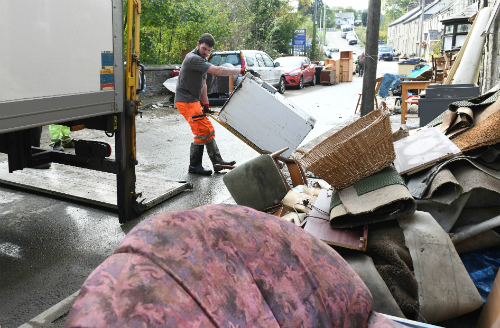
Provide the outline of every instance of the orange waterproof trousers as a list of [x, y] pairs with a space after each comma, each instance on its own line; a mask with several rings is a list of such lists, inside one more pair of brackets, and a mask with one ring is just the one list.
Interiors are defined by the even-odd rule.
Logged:
[[193, 118], [191, 117], [203, 114], [203, 108], [199, 102], [193, 103], [179, 102], [175, 102], [176, 106], [178, 110], [184, 117], [190, 125], [192, 132], [194, 135], [194, 144], [206, 144], [207, 142], [215, 137], [215, 133], [214, 128], [210, 121], [207, 117]]

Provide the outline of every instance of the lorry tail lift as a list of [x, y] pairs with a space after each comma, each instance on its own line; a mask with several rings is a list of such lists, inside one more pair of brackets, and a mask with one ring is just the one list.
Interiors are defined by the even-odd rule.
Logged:
[[[116, 205], [121, 223], [131, 220], [149, 208], [193, 186], [183, 181], [164, 181], [170, 184], [163, 194], [150, 196], [148, 200], [137, 201], [144, 195], [136, 192], [136, 176], [137, 156], [135, 120], [140, 103], [138, 94], [144, 86], [139, 86], [140, 62], [139, 57], [141, 0], [128, 0], [127, 13], [126, 67], [124, 67], [123, 34], [123, 0], [91, 0], [76, 9], [71, 4], [49, 3], [46, 8], [36, 0], [31, 0], [33, 7], [23, 4], [8, 6], [5, 11], [0, 7], [0, 20], [4, 14], [9, 17], [9, 22], [31, 23], [48, 27], [44, 33], [55, 33], [49, 38], [40, 38], [35, 32], [32, 40], [22, 40], [27, 34], [20, 31], [31, 26], [12, 25], [7, 32], [0, 35], [0, 42], [7, 45], [12, 39], [19, 38], [26, 44], [46, 39], [41, 51], [31, 52], [8, 46], [11, 52], [7, 59], [14, 68], [10, 71], [22, 74], [26, 70], [24, 79], [14, 78], [8, 74], [0, 78], [0, 86], [15, 85], [0, 95], [0, 152], [8, 154], [8, 174], [4, 174], [7, 166], [0, 163], [0, 182], [85, 201], [85, 197], [72, 195], [70, 190], [59, 192], [52, 190], [50, 186], [34, 186], [12, 172], [49, 163], [57, 163], [85, 169], [116, 174]], [[49, 124], [67, 125], [74, 131], [84, 128], [104, 131], [108, 137], [115, 137], [115, 159], [109, 158], [113, 149], [108, 143], [97, 141], [75, 140], [75, 155], [31, 146], [31, 128], [43, 126]], [[47, 81], [46, 71], [43, 67], [45, 58], [49, 61], [56, 57], [63, 62], [68, 59], [65, 55], [78, 53], [86, 62], [70, 62], [67, 70], [51, 70], [54, 75], [52, 80]], [[80, 78], [69, 85], [65, 79], [72, 79], [76, 68], [72, 66], [84, 65]], [[87, 10], [90, 15], [100, 14], [93, 21], [92, 27], [81, 12]], [[54, 15], [45, 16], [36, 14], [38, 9], [55, 11]], [[42, 92], [35, 90], [43, 82], [50, 83], [52, 87], [44, 87]], [[97, 198], [87, 198], [89, 202], [102, 205]], [[35, 66], [26, 65], [26, 62], [36, 60]], [[96, 80], [93, 74], [98, 76], [97, 85], [89, 87]], [[65, 33], [66, 39], [58, 39], [61, 33]], [[68, 15], [75, 19], [68, 23]], [[86, 39], [79, 39], [84, 31]], [[32, 8], [27, 15], [26, 8]], [[145, 174], [138, 175], [147, 179]], [[91, 194], [93, 189], [85, 192]]]

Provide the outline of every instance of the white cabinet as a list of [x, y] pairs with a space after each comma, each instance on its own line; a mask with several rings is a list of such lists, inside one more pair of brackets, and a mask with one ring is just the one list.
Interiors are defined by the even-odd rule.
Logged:
[[226, 103], [219, 113], [219, 120], [231, 127], [261, 150], [273, 152], [288, 147], [290, 148], [282, 155], [288, 158], [314, 127], [316, 120], [280, 94], [274, 88], [248, 73]]

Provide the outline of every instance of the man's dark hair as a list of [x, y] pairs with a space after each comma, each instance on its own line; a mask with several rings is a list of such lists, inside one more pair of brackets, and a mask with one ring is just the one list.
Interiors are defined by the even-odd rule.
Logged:
[[215, 43], [215, 39], [214, 38], [211, 34], [207, 33], [204, 33], [200, 38], [198, 42], [199, 42], [200, 45], [204, 43], [210, 47], [214, 47]]

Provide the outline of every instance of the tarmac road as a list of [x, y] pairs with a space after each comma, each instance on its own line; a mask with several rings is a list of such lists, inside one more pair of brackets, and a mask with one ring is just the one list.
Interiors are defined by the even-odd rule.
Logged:
[[[137, 118], [138, 171], [192, 182], [195, 189], [183, 193], [153, 208], [136, 219], [123, 225], [118, 224], [117, 214], [106, 209], [13, 188], [0, 184], [0, 324], [1, 328], [18, 327], [77, 291], [91, 272], [112, 253], [127, 233], [138, 223], [152, 215], [168, 211], [190, 209], [210, 203], [233, 203], [222, 181], [222, 173], [206, 177], [187, 174], [189, 148], [192, 138], [189, 126], [175, 109], [170, 108], [144, 110], [143, 118]], [[362, 78], [354, 77], [353, 82], [329, 86], [307, 86], [301, 90], [288, 89], [284, 95], [318, 120], [317, 124], [304, 143], [327, 131], [353, 114], [362, 85]], [[257, 153], [214, 121], [216, 137], [222, 156], [227, 160], [234, 160], [241, 163], [258, 155]], [[82, 130], [72, 134], [73, 138], [101, 140], [114, 144], [114, 141], [95, 131]], [[338, 32], [331, 32], [327, 36], [332, 43], [343, 44], [340, 50], [350, 50], [357, 46], [348, 46]], [[397, 69], [397, 62], [379, 62], [379, 71], [395, 73]], [[48, 147], [49, 138], [46, 126], [43, 132], [42, 147]], [[209, 158], [205, 153], [204, 162], [208, 168]], [[0, 154], [0, 161], [5, 161], [7, 156]]]

